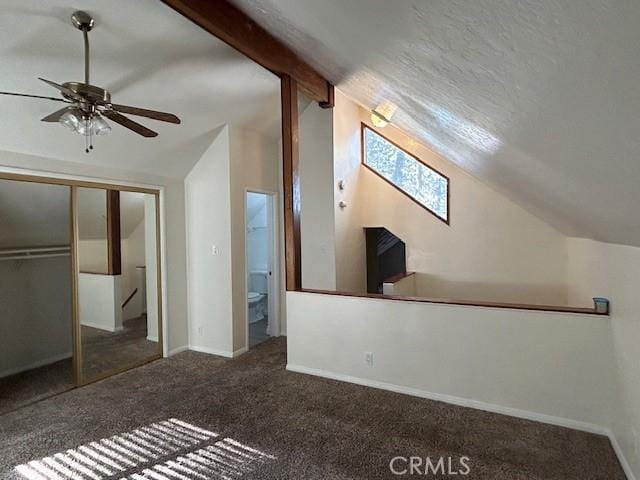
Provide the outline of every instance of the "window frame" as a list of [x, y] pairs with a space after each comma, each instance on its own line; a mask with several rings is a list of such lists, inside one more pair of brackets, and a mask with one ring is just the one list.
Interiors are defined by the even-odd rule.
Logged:
[[[360, 144], [361, 142], [361, 164], [384, 181], [424, 209], [436, 218], [449, 226], [451, 217], [450, 204], [450, 197], [451, 181], [449, 177], [437, 169], [422, 160], [377, 130], [361, 121]], [[416, 198], [392, 182], [366, 163], [366, 153], [365, 130], [369, 130], [429, 169], [435, 172], [446, 180], [447, 188], [447, 196], [446, 200], [447, 210], [447, 217], [443, 218], [437, 213], [425, 205]]]

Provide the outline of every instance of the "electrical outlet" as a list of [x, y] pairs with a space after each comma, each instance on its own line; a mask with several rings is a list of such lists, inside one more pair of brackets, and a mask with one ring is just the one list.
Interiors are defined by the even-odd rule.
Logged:
[[364, 357], [365, 355], [365, 362], [369, 367], [373, 366], [373, 353], [371, 352], [365, 352]]
[[202, 326], [198, 326], [197, 328], [197, 332], [198, 336], [203, 336], [203, 328]]
[[211, 251], [212, 255], [219, 255], [219, 249], [216, 245], [212, 245]]

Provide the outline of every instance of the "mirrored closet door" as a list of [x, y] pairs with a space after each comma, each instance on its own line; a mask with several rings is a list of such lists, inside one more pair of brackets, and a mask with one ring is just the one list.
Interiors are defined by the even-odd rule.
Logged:
[[73, 362], [73, 326], [71, 243], [72, 233], [70, 187], [64, 186], [0, 179], [0, 414], [4, 413], [73, 388], [75, 384]]
[[159, 229], [159, 191], [77, 181], [0, 173], [0, 415], [34, 402], [146, 363], [162, 356], [162, 340]]
[[155, 194], [97, 188], [74, 187], [77, 207], [78, 316], [79, 320], [80, 355], [79, 367], [83, 384], [133, 367], [160, 357], [162, 353], [159, 330], [157, 223], [157, 198]]

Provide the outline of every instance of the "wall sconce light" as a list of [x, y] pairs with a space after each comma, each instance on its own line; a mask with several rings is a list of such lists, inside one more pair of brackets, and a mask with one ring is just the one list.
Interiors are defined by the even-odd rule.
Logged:
[[389, 124], [398, 107], [390, 101], [385, 101], [380, 104], [372, 111], [371, 116], [371, 120], [374, 125], [379, 128], [383, 128]]

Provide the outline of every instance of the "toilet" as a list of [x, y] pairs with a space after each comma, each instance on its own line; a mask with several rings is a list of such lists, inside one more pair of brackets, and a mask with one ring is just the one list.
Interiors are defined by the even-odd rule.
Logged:
[[268, 312], [267, 304], [268, 282], [268, 272], [264, 271], [252, 271], [249, 273], [248, 284], [248, 319], [249, 323], [254, 323], [264, 319]]

